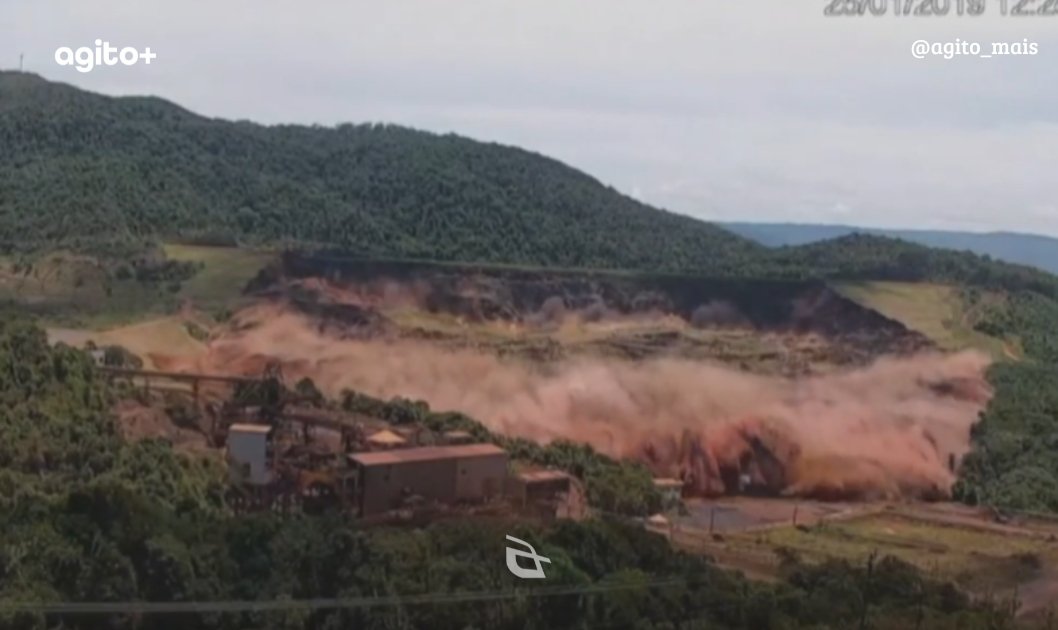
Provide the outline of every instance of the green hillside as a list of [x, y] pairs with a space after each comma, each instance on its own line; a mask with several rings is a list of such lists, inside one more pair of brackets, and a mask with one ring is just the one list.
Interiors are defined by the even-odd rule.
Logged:
[[726, 268], [762, 247], [704, 222], [646, 206], [557, 161], [521, 149], [387, 125], [268, 126], [204, 118], [158, 98], [111, 98], [46, 81], [34, 75], [5, 72], [0, 73], [0, 228], [0, 252], [63, 246], [82, 251], [118, 251], [163, 238], [219, 243], [292, 243], [337, 245], [362, 255], [586, 267], [667, 268], [671, 269]]
[[887, 282], [866, 281], [836, 283], [835, 288], [842, 294], [865, 306], [901, 323], [931, 339], [938, 347], [947, 350], [975, 348], [988, 353], [996, 359], [1016, 359], [1019, 355], [1014, 342], [991, 336], [976, 328], [993, 308], [1002, 308], [1005, 302], [1002, 294], [982, 294], [978, 292], [972, 296], [952, 286], [926, 283]]
[[1052, 273], [1058, 273], [1058, 238], [1042, 235], [1007, 232], [996, 232], [982, 233], [940, 230], [888, 229], [841, 225], [777, 223], [730, 222], [720, 226], [742, 236], [772, 247], [791, 245], [800, 245], [837, 238], [855, 233], [883, 236], [899, 239], [933, 247], [972, 252], [1009, 262], [1034, 266]]
[[162, 248], [168, 260], [195, 264], [200, 270], [182, 285], [177, 297], [189, 300], [198, 308], [213, 311], [232, 307], [249, 281], [267, 265], [276, 261], [279, 255], [269, 252], [239, 248], [198, 246], [167, 243]]
[[1032, 267], [997, 261], [971, 253], [929, 247], [883, 236], [854, 234], [830, 240], [793, 247], [778, 248], [757, 256], [762, 263], [759, 267], [744, 268], [744, 272], [796, 277], [812, 276], [832, 279], [946, 283], [1011, 291], [1027, 290], [1058, 298], [1058, 276]]

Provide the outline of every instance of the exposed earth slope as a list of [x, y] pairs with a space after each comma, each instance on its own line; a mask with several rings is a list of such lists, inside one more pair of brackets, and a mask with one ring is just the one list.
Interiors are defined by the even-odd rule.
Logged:
[[290, 384], [309, 377], [328, 396], [339, 399], [346, 388], [384, 399], [403, 397], [423, 400], [436, 409], [464, 411], [498, 433], [547, 442], [558, 439], [586, 443], [611, 456], [641, 460], [658, 475], [682, 478], [689, 493], [708, 496], [754, 492], [835, 498], [945, 497], [954, 481], [954, 465], [969, 447], [969, 428], [991, 394], [982, 377], [987, 358], [974, 354], [943, 357], [927, 352], [934, 346], [927, 338], [836, 293], [822, 283], [806, 281], [738, 281], [692, 277], [382, 263], [288, 254], [280, 267], [263, 272], [249, 287], [256, 301], [216, 329], [204, 353], [182, 356], [148, 353], [148, 359], [161, 369], [252, 375], [278, 364]]

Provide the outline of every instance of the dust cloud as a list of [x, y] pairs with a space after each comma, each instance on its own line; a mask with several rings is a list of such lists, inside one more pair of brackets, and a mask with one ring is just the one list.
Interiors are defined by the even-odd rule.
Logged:
[[831, 499], [904, 498], [947, 498], [954, 479], [952, 468], [969, 448], [970, 428], [992, 394], [983, 375], [989, 359], [975, 352], [883, 359], [863, 369], [793, 380], [753, 375], [706, 363], [677, 359], [659, 359], [637, 362], [589, 359], [542, 365], [506, 360], [474, 350], [447, 350], [418, 340], [345, 339], [323, 332], [309, 316], [264, 304], [240, 315], [238, 327], [211, 342], [207, 353], [194, 359], [151, 357], [160, 368], [218, 373], [259, 374], [270, 360], [279, 360], [288, 382], [307, 376], [331, 396], [348, 387], [380, 398], [401, 397], [426, 400], [433, 409], [463, 411], [498, 432], [545, 442], [559, 438], [586, 442], [611, 456], [636, 458], [649, 466], [656, 475], [683, 479], [687, 493], [706, 496], [730, 493], [783, 494]]

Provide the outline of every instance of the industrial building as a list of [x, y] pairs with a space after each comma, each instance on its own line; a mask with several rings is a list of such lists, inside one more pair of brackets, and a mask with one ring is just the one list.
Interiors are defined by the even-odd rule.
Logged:
[[545, 469], [547, 470], [523, 470], [509, 479], [507, 493], [511, 503], [525, 515], [529, 515], [546, 520], [565, 517], [570, 519], [575, 511], [574, 479], [567, 473], [559, 470]]
[[227, 441], [227, 457], [230, 475], [233, 481], [258, 486], [268, 485], [272, 480], [272, 471], [270, 435], [272, 429], [271, 425], [238, 423], [230, 425]]
[[423, 501], [450, 505], [461, 502], [479, 502], [502, 495], [508, 472], [508, 455], [503, 449], [491, 444], [471, 444], [467, 445], [437, 446], [350, 454], [349, 460], [356, 470], [357, 484], [355, 502], [361, 516], [371, 516], [400, 508], [416, 496]]
[[[120, 378], [136, 384], [157, 382], [157, 388], [185, 391], [189, 383], [195, 408], [202, 408], [204, 431], [216, 447], [224, 447], [230, 482], [224, 500], [237, 512], [268, 510], [283, 513], [346, 510], [364, 516], [392, 518], [419, 517], [440, 508], [482, 506], [485, 510], [502, 509], [507, 503], [490, 499], [505, 499], [509, 479], [508, 454], [496, 445], [475, 443], [476, 437], [467, 431], [434, 432], [420, 425], [400, 426], [360, 413], [315, 406], [310, 398], [284, 388], [280, 366], [269, 364], [260, 377], [238, 377], [193, 373], [148, 371], [136, 369], [105, 368], [110, 378]], [[530, 480], [519, 496], [530, 503], [543, 496], [549, 499], [570, 485], [568, 479]], [[227, 394], [214, 390], [231, 389]]]
[[563, 471], [553, 470], [522, 471], [512, 479], [510, 497], [517, 503], [523, 506], [536, 502], [552, 502], [558, 500], [560, 496], [569, 494], [571, 485], [571, 476]]

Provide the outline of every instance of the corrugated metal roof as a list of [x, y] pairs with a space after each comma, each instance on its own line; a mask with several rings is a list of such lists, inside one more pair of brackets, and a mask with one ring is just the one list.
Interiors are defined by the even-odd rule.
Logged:
[[261, 424], [235, 423], [229, 426], [229, 433], [233, 432], [238, 433], [268, 433], [273, 428], [269, 425]]
[[425, 461], [476, 457], [506, 454], [504, 450], [493, 444], [470, 444], [468, 445], [434, 446], [373, 452], [356, 453], [349, 455], [349, 459], [362, 466], [373, 466]]

